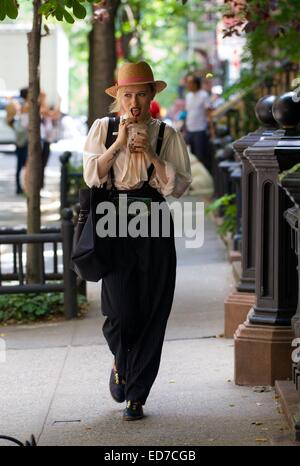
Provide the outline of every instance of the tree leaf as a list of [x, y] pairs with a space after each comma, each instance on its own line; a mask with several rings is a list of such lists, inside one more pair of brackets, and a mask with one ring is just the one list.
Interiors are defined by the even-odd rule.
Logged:
[[15, 0], [6, 0], [6, 13], [8, 17], [12, 19], [16, 19], [18, 15], [18, 8], [16, 4]]
[[6, 4], [3, 0], [3, 2], [0, 2], [0, 21], [3, 21], [5, 19], [6, 15]]
[[55, 11], [55, 16], [58, 21], [63, 21], [63, 11], [65, 11], [60, 8], [57, 8]]
[[74, 0], [73, 3], [73, 14], [74, 14], [76, 18], [80, 19], [84, 19], [87, 13], [85, 7], [80, 4], [77, 0]]
[[43, 15], [49, 15], [52, 11], [53, 13], [54, 8], [52, 4], [50, 3], [46, 3], [42, 5], [41, 6], [39, 9], [39, 13]]
[[71, 14], [69, 13], [65, 10], [63, 10], [63, 15], [65, 19], [69, 24], [73, 24], [75, 21]]

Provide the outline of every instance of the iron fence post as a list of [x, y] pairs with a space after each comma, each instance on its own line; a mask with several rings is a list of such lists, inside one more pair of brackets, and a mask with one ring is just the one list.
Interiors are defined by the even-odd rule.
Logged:
[[60, 157], [61, 167], [60, 191], [60, 206], [61, 210], [66, 207], [68, 207], [68, 170], [67, 165], [72, 154], [68, 151], [63, 153]]

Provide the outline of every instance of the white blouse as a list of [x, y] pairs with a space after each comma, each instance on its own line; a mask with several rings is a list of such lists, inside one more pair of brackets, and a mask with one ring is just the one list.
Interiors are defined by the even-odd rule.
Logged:
[[[180, 197], [186, 190], [192, 181], [190, 161], [186, 146], [184, 141], [182, 135], [170, 126], [166, 124], [163, 141], [159, 158], [164, 163], [167, 182], [166, 184], [157, 174], [155, 168], [150, 178], [149, 185], [156, 189], [164, 196], [171, 195], [175, 197]], [[86, 139], [83, 151], [83, 176], [86, 183], [89, 187], [96, 186], [102, 186], [107, 180], [109, 188], [111, 186], [110, 175], [100, 178], [98, 174], [98, 158], [101, 162], [101, 155], [106, 152], [105, 141], [106, 141], [109, 118], [105, 117], [95, 121], [90, 129]], [[147, 168], [151, 165], [143, 154], [139, 157], [131, 157], [125, 147], [120, 152], [113, 164], [114, 176], [114, 183], [117, 189], [135, 189], [139, 188], [143, 185], [143, 181], [147, 179]], [[146, 122], [150, 139], [150, 144], [155, 152], [160, 122], [158, 119], [149, 118]]]

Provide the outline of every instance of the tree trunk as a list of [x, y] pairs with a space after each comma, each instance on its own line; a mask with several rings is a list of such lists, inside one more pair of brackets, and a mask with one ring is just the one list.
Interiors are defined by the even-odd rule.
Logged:
[[[41, 176], [42, 168], [41, 151], [40, 128], [39, 96], [40, 92], [40, 52], [42, 16], [38, 13], [42, 0], [33, 0], [33, 20], [32, 29], [28, 36], [29, 77], [29, 135], [28, 158], [26, 166], [27, 180], [26, 192], [27, 194], [27, 230], [28, 234], [40, 232], [41, 221], [40, 202]], [[39, 264], [39, 255], [40, 249], [38, 245], [27, 245], [27, 283], [37, 283], [40, 275]]]
[[140, 25], [141, 17], [141, 5], [139, 4], [137, 4], [135, 10], [135, 14], [134, 14], [136, 22], [136, 27], [137, 33], [136, 38], [137, 36], [137, 42], [136, 51], [135, 60], [142, 60], [143, 58], [143, 47], [141, 37], [141, 29]]
[[89, 36], [89, 45], [90, 49], [89, 56], [89, 108], [88, 123], [90, 127], [94, 120], [108, 115], [108, 108], [112, 100], [105, 92], [105, 89], [115, 83], [116, 54], [115, 31], [115, 19], [120, 0], [111, 0], [109, 10], [110, 16], [108, 22], [100, 22], [98, 21], [93, 24], [93, 28]]
[[[121, 45], [123, 56], [126, 61], [129, 61], [131, 57], [130, 56], [130, 42], [133, 37], [133, 31], [132, 31], [128, 33], [122, 33], [121, 40]], [[134, 9], [127, 5], [126, 6], [122, 11], [121, 19], [124, 23], [130, 19], [129, 16], [127, 8], [129, 8], [130, 14], [131, 12], [133, 16], [134, 14]]]
[[130, 60], [130, 42], [133, 36], [132, 32], [127, 34], [123, 34], [122, 37], [122, 49], [125, 60], [128, 61]]

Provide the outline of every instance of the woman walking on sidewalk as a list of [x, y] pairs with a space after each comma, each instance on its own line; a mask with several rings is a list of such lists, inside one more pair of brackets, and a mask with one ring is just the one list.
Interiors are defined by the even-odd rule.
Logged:
[[[168, 208], [170, 218], [171, 228], [168, 236], [163, 236], [160, 223], [158, 237], [130, 236], [116, 238], [114, 250], [114, 269], [102, 279], [101, 302], [101, 311], [106, 317], [103, 327], [103, 333], [114, 356], [114, 361], [109, 383], [111, 394], [117, 402], [127, 401], [123, 416], [123, 420], [135, 420], [143, 417], [143, 408], [158, 372], [165, 331], [173, 300], [176, 276], [176, 256], [173, 221]], [[155, 81], [150, 67], [146, 62], [124, 64], [119, 70], [117, 83], [105, 91], [115, 99], [110, 111], [122, 114], [115, 130], [108, 117], [96, 120], [89, 131], [84, 148], [83, 162], [85, 183], [90, 187], [101, 186], [106, 182], [109, 188], [114, 184], [118, 193], [125, 194], [149, 203], [165, 201], [165, 196], [172, 195], [179, 198], [191, 183], [191, 175], [189, 158], [185, 144], [180, 133], [156, 119], [152, 118], [149, 112], [151, 102], [156, 94], [162, 91], [168, 85], [163, 81]], [[135, 126], [137, 132], [131, 137], [131, 130]], [[112, 143], [113, 131], [117, 132], [117, 136]]]
[[[13, 100], [6, 106], [6, 122], [13, 130], [15, 134], [16, 151], [15, 151], [17, 158], [16, 173], [15, 177], [16, 181], [16, 194], [24, 194], [23, 187], [21, 181], [21, 174], [23, 169], [26, 170], [26, 163], [28, 155], [28, 139], [29, 113], [28, 88], [24, 88], [20, 90], [20, 96], [22, 100], [22, 104], [15, 100]], [[24, 178], [25, 180], [25, 173]]]

